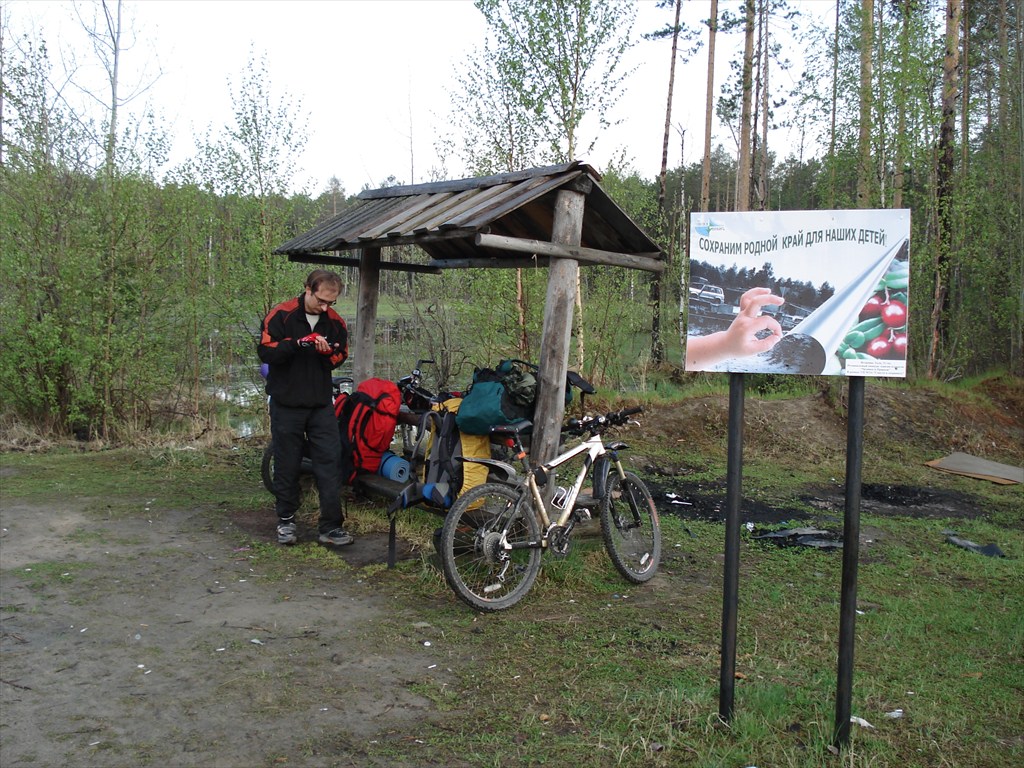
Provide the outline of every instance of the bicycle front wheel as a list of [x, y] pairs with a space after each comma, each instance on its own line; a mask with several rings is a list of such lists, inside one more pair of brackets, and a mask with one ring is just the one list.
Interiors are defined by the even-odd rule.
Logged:
[[441, 533], [440, 556], [445, 579], [457, 596], [472, 607], [482, 611], [496, 611], [508, 608], [518, 602], [531, 588], [540, 570], [542, 552], [539, 542], [539, 527], [528, 497], [519, 489], [501, 484], [489, 483], [474, 487], [458, 498], [447, 514]]
[[606, 548], [615, 567], [628, 581], [638, 584], [648, 581], [654, 576], [660, 560], [661, 548], [661, 535], [658, 514], [649, 491], [641, 479], [632, 472], [626, 472], [624, 477], [620, 477], [617, 472], [611, 471], [607, 491], [600, 508], [601, 527]]

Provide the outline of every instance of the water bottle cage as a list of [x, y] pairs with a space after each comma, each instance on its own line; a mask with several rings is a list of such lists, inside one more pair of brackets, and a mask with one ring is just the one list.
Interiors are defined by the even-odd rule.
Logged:
[[553, 494], [551, 502], [557, 509], [564, 509], [568, 500], [569, 492], [565, 487], [558, 486]]

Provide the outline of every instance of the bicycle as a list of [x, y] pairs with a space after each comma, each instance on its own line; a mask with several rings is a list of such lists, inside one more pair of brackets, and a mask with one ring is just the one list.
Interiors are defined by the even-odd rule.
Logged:
[[407, 460], [412, 460], [419, 441], [419, 429], [422, 415], [431, 410], [434, 404], [457, 394], [446, 392], [434, 394], [422, 386], [422, 366], [427, 363], [434, 364], [434, 360], [422, 359], [417, 361], [410, 374], [400, 378], [396, 383], [401, 394], [402, 400], [396, 438], [401, 444], [402, 456]]
[[[591, 518], [591, 509], [598, 508], [604, 544], [615, 567], [626, 580], [639, 585], [652, 579], [660, 562], [661, 538], [659, 517], [648, 488], [637, 475], [624, 469], [617, 453], [629, 447], [623, 441], [604, 443], [602, 436], [609, 429], [629, 423], [629, 417], [643, 411], [636, 407], [578, 420], [570, 420], [563, 432], [588, 438], [547, 462], [533, 468], [523, 447], [523, 435], [533, 426], [529, 420], [491, 429], [492, 435], [508, 443], [524, 470], [512, 483], [488, 483], [475, 487], [459, 497], [446, 516], [438, 546], [445, 579], [457, 596], [472, 607], [486, 612], [511, 608], [529, 592], [539, 572], [544, 549], [563, 557], [569, 552], [574, 526]], [[557, 486], [556, 469], [581, 456], [584, 463], [571, 487]], [[581, 493], [588, 475], [592, 482], [592, 494]], [[475, 459], [480, 463], [490, 463], [488, 459]]]

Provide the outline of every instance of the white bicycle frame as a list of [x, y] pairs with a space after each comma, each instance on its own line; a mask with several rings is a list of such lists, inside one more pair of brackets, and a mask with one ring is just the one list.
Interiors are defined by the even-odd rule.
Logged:
[[[518, 473], [512, 465], [496, 459], [462, 459], [466, 461], [485, 465], [488, 470], [503, 476], [500, 481], [510, 485], [526, 485], [530, 496], [539, 511], [544, 529], [545, 545], [552, 526], [564, 526], [572, 514], [588, 474], [598, 459], [626, 446], [626, 443], [617, 441], [606, 445], [600, 434], [595, 434], [536, 469], [526, 466], [527, 472], [525, 478], [516, 480]], [[553, 470], [585, 454], [588, 455], [574, 480], [569, 487], [562, 506], [549, 502], [554, 509], [561, 509], [561, 514], [553, 521], [548, 513], [548, 507], [541, 492], [541, 486], [537, 481], [537, 473], [538, 469], [554, 476]], [[622, 462], [616, 458], [611, 464], [620, 477], [625, 477]]]
[[[554, 504], [553, 499], [549, 503], [556, 509], [562, 509], [561, 514], [553, 521], [549, 518], [548, 505], [544, 501], [540, 486], [537, 482], [535, 472], [530, 472], [527, 476], [525, 482], [538, 509], [545, 531], [549, 531], [552, 526], [564, 526], [571, 516], [587, 475], [599, 457], [606, 455], [608, 451], [600, 435], [593, 435], [550, 461], [543, 464], [539, 467], [546, 472], [557, 468], [584, 454], [587, 455], [572, 485], [568, 487], [568, 491], [562, 505]], [[616, 471], [622, 474], [621, 462], [615, 461]]]

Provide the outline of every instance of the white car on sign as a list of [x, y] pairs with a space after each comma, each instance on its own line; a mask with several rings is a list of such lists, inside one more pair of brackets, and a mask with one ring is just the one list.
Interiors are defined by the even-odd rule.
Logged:
[[691, 284], [689, 287], [689, 295], [691, 300], [698, 300], [715, 304], [720, 303], [724, 303], [725, 299], [723, 289], [718, 286], [705, 283], [703, 284]]

